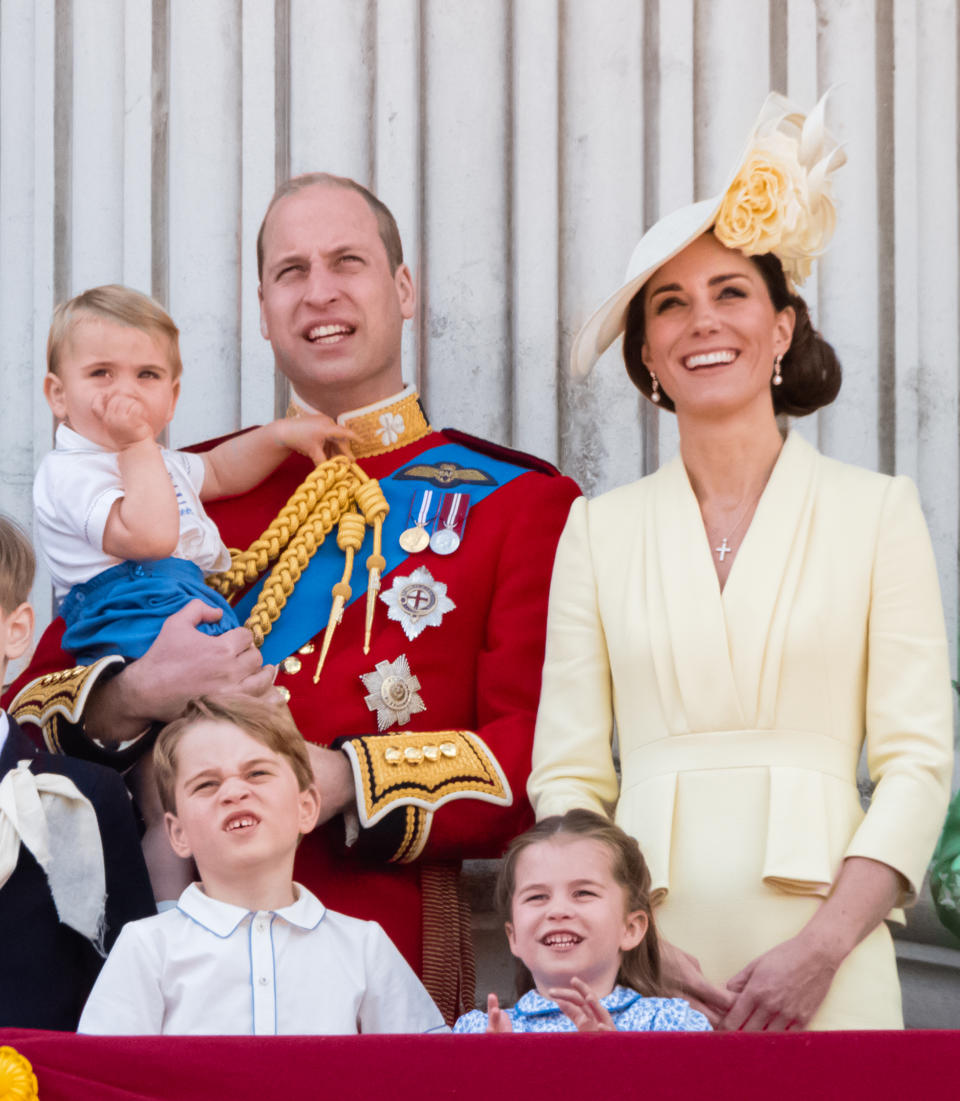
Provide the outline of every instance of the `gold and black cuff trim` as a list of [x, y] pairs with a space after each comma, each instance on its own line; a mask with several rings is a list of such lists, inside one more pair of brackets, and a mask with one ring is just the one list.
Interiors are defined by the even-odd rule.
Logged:
[[[458, 799], [475, 799], [505, 806], [512, 805], [513, 796], [507, 779], [495, 758], [479, 736], [469, 731], [440, 731], [425, 733], [390, 733], [350, 738], [341, 745], [353, 767], [360, 823], [366, 828], [373, 826], [392, 810], [406, 807], [431, 812], [448, 802]], [[415, 858], [405, 853], [410, 849], [422, 850], [430, 826], [427, 822], [422, 840], [415, 837], [416, 827], [408, 816], [404, 839], [394, 859], [404, 862]]]
[[9, 712], [20, 724], [32, 724], [40, 728], [44, 743], [49, 752], [61, 754], [65, 752], [58, 733], [58, 723], [60, 719], [72, 725], [81, 725], [83, 711], [90, 693], [94, 686], [109, 669], [113, 675], [125, 666], [125, 659], [118, 655], [109, 655], [91, 664], [45, 674], [26, 685], [11, 702]]
[[410, 863], [416, 860], [422, 852], [428, 838], [433, 818], [433, 813], [417, 806], [408, 805], [402, 809], [404, 817], [404, 835], [396, 852], [388, 858], [390, 862], [403, 863]]

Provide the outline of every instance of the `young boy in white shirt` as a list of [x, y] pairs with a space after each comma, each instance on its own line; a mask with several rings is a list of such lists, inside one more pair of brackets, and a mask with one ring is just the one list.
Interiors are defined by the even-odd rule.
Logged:
[[328, 911], [310, 891], [292, 881], [295, 852], [300, 836], [315, 827], [321, 809], [305, 744], [285, 706], [242, 697], [198, 699], [160, 733], [154, 750], [154, 764], [170, 842], [178, 856], [194, 858], [201, 879], [182, 892], [176, 909], [127, 925], [110, 955], [84, 1009], [78, 1032], [105, 1034], [332, 1034], [447, 1031], [443, 1019], [419, 980], [379, 925]]

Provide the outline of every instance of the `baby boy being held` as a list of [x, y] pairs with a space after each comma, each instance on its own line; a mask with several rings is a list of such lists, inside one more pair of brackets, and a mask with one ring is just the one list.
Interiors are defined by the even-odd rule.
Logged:
[[147, 650], [167, 618], [198, 597], [209, 607], [197, 606], [197, 629], [218, 634], [239, 625], [231, 606], [204, 583], [204, 576], [230, 567], [230, 555], [201, 501], [245, 492], [259, 483], [294, 450], [320, 463], [329, 449], [346, 445], [355, 434], [321, 414], [279, 420], [234, 437], [201, 454], [162, 448], [157, 439], [173, 416], [179, 395], [182, 370], [178, 329], [167, 313], [151, 298], [124, 286], [112, 285], [90, 289], [56, 308], [48, 339], [44, 394], [59, 423], [55, 449], [42, 460], [34, 485], [38, 546], [49, 568], [67, 627], [62, 646], [82, 665], [112, 654], [138, 659]]
[[78, 1031], [101, 1034], [333, 1034], [447, 1031], [440, 1013], [417, 978], [379, 925], [328, 911], [315, 896], [292, 880], [295, 850], [301, 835], [315, 827], [320, 807], [305, 744], [284, 704], [239, 697], [192, 700], [184, 715], [160, 732], [154, 751], [154, 763], [170, 841], [178, 856], [194, 858], [201, 879], [184, 890], [175, 909], [126, 926], [107, 960], [83, 1012]]

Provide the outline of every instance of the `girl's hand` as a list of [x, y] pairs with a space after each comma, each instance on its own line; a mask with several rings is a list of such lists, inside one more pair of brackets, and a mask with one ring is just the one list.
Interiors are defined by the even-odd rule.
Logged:
[[602, 1005], [598, 996], [584, 981], [578, 978], [572, 978], [570, 988], [555, 988], [548, 991], [550, 998], [554, 1000], [562, 1011], [573, 1023], [580, 1032], [616, 1031], [615, 1025], [607, 1009]]
[[661, 969], [664, 983], [672, 993], [684, 997], [692, 1007], [706, 1016], [712, 1027], [717, 1028], [726, 1013], [734, 1004], [736, 996], [732, 990], [715, 986], [704, 977], [698, 960], [690, 954], [661, 938], [660, 943]]
[[781, 1031], [805, 1028], [825, 998], [839, 963], [809, 941], [802, 933], [769, 950], [748, 964], [727, 982], [727, 989], [735, 995], [735, 1001], [718, 1026], [725, 1030], [762, 1031]]
[[489, 993], [487, 1002], [488, 1010], [488, 1018], [487, 1033], [513, 1033], [512, 1024], [509, 1016], [499, 1007], [498, 996], [494, 993]]
[[274, 423], [276, 438], [284, 447], [302, 454], [318, 464], [337, 454], [343, 454], [352, 459], [349, 441], [358, 439], [356, 433], [322, 413], [315, 413], [280, 419]]

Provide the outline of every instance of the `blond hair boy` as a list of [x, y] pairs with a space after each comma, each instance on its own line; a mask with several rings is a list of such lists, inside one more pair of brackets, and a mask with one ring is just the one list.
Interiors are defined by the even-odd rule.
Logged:
[[44, 394], [58, 422], [55, 450], [42, 460], [34, 485], [38, 546], [50, 572], [67, 628], [62, 645], [83, 665], [112, 653], [136, 659], [148, 649], [166, 618], [197, 597], [207, 606], [197, 610], [197, 629], [216, 635], [239, 625], [230, 605], [204, 583], [204, 575], [228, 568], [231, 557], [201, 502], [248, 491], [274, 470], [294, 450], [322, 462], [329, 446], [344, 445], [354, 434], [321, 413], [280, 420], [244, 433], [201, 453], [170, 451], [157, 440], [173, 417], [180, 391], [182, 367], [176, 324], [157, 302], [130, 288], [109, 284], [89, 290], [55, 308], [48, 340]]
[[332, 1034], [447, 1031], [443, 1019], [419, 980], [378, 924], [328, 911], [312, 893], [292, 881], [294, 857], [299, 838], [315, 826], [321, 806], [304, 742], [284, 704], [238, 697], [193, 700], [182, 717], [161, 730], [154, 751], [155, 769], [171, 845], [179, 856], [194, 858], [201, 879], [182, 892], [176, 909], [127, 926], [110, 956], [84, 1010], [78, 1031], [105, 1034]]

